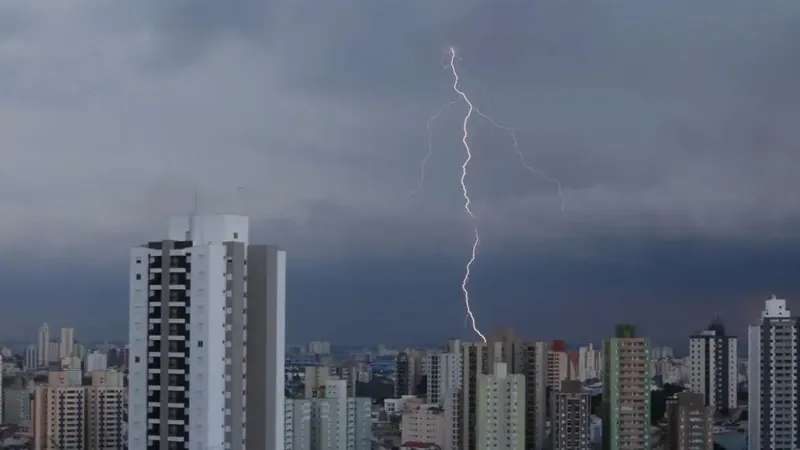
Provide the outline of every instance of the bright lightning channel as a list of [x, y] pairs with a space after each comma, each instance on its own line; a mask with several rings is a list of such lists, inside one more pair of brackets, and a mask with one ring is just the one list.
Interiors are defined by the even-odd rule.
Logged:
[[[463, 196], [465, 200], [464, 207], [466, 212], [474, 221], [475, 217], [470, 207], [471, 201], [466, 183], [467, 172], [472, 156], [468, 141], [469, 135], [469, 121], [475, 108], [471, 101], [465, 93], [459, 89], [459, 83], [460, 79], [455, 65], [456, 53], [454, 48], [450, 46], [450, 65], [454, 78], [453, 90], [465, 101], [468, 106], [467, 114], [464, 116], [462, 128], [463, 133], [461, 141], [467, 154], [461, 167], [462, 171], [460, 181]], [[472, 266], [476, 259], [477, 253], [477, 248], [480, 242], [478, 227], [474, 224], [474, 232], [475, 238], [472, 245], [471, 256], [465, 267], [465, 274], [461, 285], [467, 314], [470, 320], [473, 331], [485, 342], [487, 342], [485, 335], [481, 332], [477, 326], [476, 319], [471, 308], [468, 284], [470, 280], [471, 270]]]
[[[471, 202], [466, 181], [469, 164], [472, 158], [472, 153], [468, 142], [469, 136], [469, 122], [473, 113], [483, 118], [495, 127], [508, 132], [513, 142], [513, 147], [519, 158], [522, 167], [531, 173], [540, 177], [556, 186], [560, 200], [560, 211], [564, 214], [566, 201], [560, 180], [550, 177], [547, 173], [528, 164], [524, 154], [520, 149], [515, 129], [500, 124], [490, 116], [484, 113], [473, 104], [468, 97], [459, 87], [461, 79], [455, 66], [456, 54], [454, 47], [450, 47], [450, 61], [449, 66], [454, 78], [453, 89], [468, 106], [468, 110], [463, 120], [462, 129], [463, 133], [461, 141], [465, 150], [466, 156], [462, 164], [460, 182], [464, 199], [464, 209], [474, 222], [476, 218], [471, 209]], [[477, 257], [477, 250], [480, 240], [478, 228], [474, 225], [474, 239], [471, 251], [471, 256], [465, 267], [465, 274], [461, 285], [467, 314], [466, 318], [471, 324], [473, 331], [486, 343], [486, 336], [478, 329], [476, 318], [472, 311], [468, 286], [470, 279], [472, 267]], [[446, 108], [456, 102], [451, 102], [442, 106], [440, 110], [428, 121], [429, 143], [429, 151], [423, 163], [421, 182], [416, 191], [420, 188], [424, 175], [425, 164], [431, 153], [432, 145], [430, 125]]]

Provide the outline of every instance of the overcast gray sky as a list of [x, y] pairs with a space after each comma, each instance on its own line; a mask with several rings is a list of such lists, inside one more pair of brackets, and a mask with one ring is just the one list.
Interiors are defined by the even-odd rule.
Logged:
[[472, 123], [471, 193], [483, 240], [474, 280], [476, 310], [484, 330], [509, 322], [530, 338], [601, 339], [620, 319], [638, 322], [646, 335], [674, 341], [720, 314], [739, 329], [755, 315], [764, 294], [799, 295], [795, 239], [800, 205], [795, 177], [800, 167], [800, 3], [788, 0], [496, 1], [209, 1], [64, 2], [19, 0], [0, 3], [0, 199], [1, 337], [32, 337], [39, 322], [75, 325], [86, 338], [124, 337], [127, 317], [125, 256], [130, 245], [162, 237], [169, 214], [191, 211], [196, 186], [199, 212], [240, 212], [252, 216], [258, 240], [284, 246], [291, 254], [288, 339], [401, 342], [408, 328], [420, 329], [407, 340], [436, 341], [451, 336], [466, 337], [459, 285], [472, 234], [458, 183], [462, 158], [460, 123], [466, 110], [463, 104], [450, 106], [432, 125], [433, 150], [422, 191], [412, 197], [428, 147], [427, 120], [443, 104], [456, 99], [446, 61], [448, 45], [457, 48], [463, 88], [480, 109], [514, 130], [529, 163], [561, 181], [567, 202], [562, 214], [555, 185], [522, 169], [508, 134], [477, 118]]

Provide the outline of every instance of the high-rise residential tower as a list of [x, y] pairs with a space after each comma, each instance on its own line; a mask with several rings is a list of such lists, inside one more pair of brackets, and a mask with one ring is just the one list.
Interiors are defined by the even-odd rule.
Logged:
[[37, 355], [37, 346], [30, 345], [26, 347], [24, 354], [24, 362], [23, 366], [26, 371], [33, 371], [39, 367]]
[[489, 337], [485, 355], [481, 357], [484, 373], [491, 374], [494, 368], [493, 362], [505, 362], [509, 373], [524, 375], [525, 385], [525, 450], [540, 450], [546, 445], [547, 435], [546, 421], [547, 409], [547, 363], [550, 346], [545, 342], [534, 341], [530, 342], [522, 340], [512, 329], [503, 327], [497, 330]]
[[445, 433], [445, 440], [443, 450], [461, 450], [461, 394], [463, 379], [460, 343], [451, 345], [448, 352], [434, 353], [427, 356], [428, 373], [427, 384], [427, 401], [431, 404], [436, 404], [443, 408]]
[[554, 341], [548, 354], [547, 367], [547, 386], [553, 391], [558, 391], [561, 387], [561, 383], [568, 378], [569, 372], [569, 359], [565, 341], [561, 340]]
[[39, 329], [38, 335], [37, 356], [39, 366], [42, 367], [47, 366], [50, 362], [50, 334], [48, 325], [45, 322]]
[[519, 348], [521, 355], [519, 367], [515, 367], [514, 372], [524, 375], [526, 387], [525, 392], [525, 432], [526, 436], [525, 445], [525, 450], [539, 450], [545, 448], [547, 437], [546, 421], [547, 417], [547, 360], [549, 352], [549, 346], [546, 342], [536, 341], [534, 342], [521, 342]]
[[[462, 344], [462, 372], [463, 384], [461, 406], [462, 404], [462, 428], [461, 449], [466, 450], [476, 450], [480, 447], [477, 440], [478, 418], [478, 404], [479, 398], [478, 381], [481, 376], [490, 373], [489, 353], [487, 344], [482, 342]], [[499, 352], [495, 351], [499, 358]]]
[[713, 407], [705, 405], [705, 399], [703, 394], [688, 392], [680, 392], [672, 399], [668, 400], [666, 413], [668, 424], [666, 450], [714, 450], [713, 431]]
[[73, 356], [74, 344], [74, 328], [61, 328], [61, 339], [59, 345], [59, 356], [61, 359]]
[[552, 393], [551, 402], [552, 419], [551, 428], [551, 450], [590, 450], [590, 436], [591, 396], [589, 392], [583, 392], [581, 381], [573, 380], [564, 380], [559, 390]]
[[477, 430], [476, 437], [478, 449], [500, 448], [510, 450], [525, 450], [525, 376], [520, 374], [508, 374], [507, 363], [495, 362], [492, 375], [479, 375], [478, 380]]
[[748, 338], [748, 365], [749, 369], [748, 384], [748, 418], [749, 416], [748, 446], [749, 450], [794, 450], [800, 447], [800, 386], [798, 373], [800, 348], [798, 337], [800, 322], [797, 317], [793, 317], [786, 305], [786, 301], [773, 297], [765, 302], [765, 306], [758, 323], [749, 327]]
[[604, 342], [604, 376], [602, 401], [603, 405], [603, 448], [607, 450], [638, 450], [650, 448], [651, 426], [650, 398], [651, 386], [649, 341], [636, 335], [635, 326], [626, 324], [616, 326], [616, 336]]
[[718, 410], [725, 408], [730, 410], [737, 407], [738, 374], [737, 367], [738, 354], [737, 349], [737, 337], [726, 335], [724, 326], [720, 319], [716, 318], [705, 331], [690, 337], [690, 362], [691, 366], [690, 391], [703, 395], [705, 404]]
[[283, 448], [285, 253], [274, 247], [248, 245], [249, 224], [246, 217], [231, 215], [172, 217], [167, 239], [132, 249], [130, 259], [129, 450], [143, 450], [165, 446], [180, 450], [210, 449]]

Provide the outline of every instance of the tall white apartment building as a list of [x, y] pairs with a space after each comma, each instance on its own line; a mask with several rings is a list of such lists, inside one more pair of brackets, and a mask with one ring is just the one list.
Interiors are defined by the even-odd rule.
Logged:
[[461, 347], [459, 342], [455, 341], [450, 344], [449, 352], [431, 354], [426, 357], [428, 366], [427, 391], [427, 401], [431, 404], [437, 404], [443, 409], [445, 424], [445, 440], [442, 450], [461, 450], [461, 422], [462, 418], [461, 407], [463, 380]]
[[131, 249], [130, 258], [129, 417], [129, 450], [146, 450], [168, 447], [175, 450], [244, 449], [284, 448], [285, 252], [274, 247], [248, 245], [249, 224], [247, 217], [230, 215], [172, 217], [167, 239]]
[[477, 434], [478, 448], [499, 448], [513, 450], [525, 450], [525, 376], [520, 374], [509, 374], [506, 363], [498, 362], [494, 364], [493, 375], [481, 375], [478, 380], [479, 401], [478, 406], [478, 429]]
[[92, 351], [91, 353], [87, 354], [84, 363], [84, 369], [86, 374], [90, 374], [97, 371], [103, 371], [107, 370], [107, 360], [108, 362], [107, 354], [102, 352], [96, 351]]
[[286, 399], [284, 417], [285, 422], [284, 433], [284, 450], [312, 450], [311, 444], [312, 432], [312, 413], [314, 405], [312, 399]]
[[37, 347], [38, 353], [38, 365], [41, 367], [47, 366], [50, 362], [50, 334], [48, 325], [45, 323], [39, 328], [38, 337], [38, 343]]
[[48, 352], [49, 364], [60, 363], [61, 359], [60, 354], [60, 342], [56, 341], [51, 341], [48, 345]]
[[737, 408], [738, 374], [737, 366], [738, 362], [737, 338], [726, 335], [723, 323], [717, 317], [708, 328], [699, 334], [690, 337], [690, 391], [699, 394], [703, 395], [705, 405], [710, 406], [717, 410], [724, 408], [733, 409]]
[[[488, 358], [482, 357], [484, 374], [491, 374], [494, 368], [493, 363], [498, 362], [505, 362], [508, 373], [524, 375], [525, 383], [525, 450], [538, 450], [546, 446], [547, 430], [547, 396], [548, 358], [551, 347], [547, 342], [537, 341], [524, 341], [510, 328], [501, 328], [493, 333], [489, 338], [488, 351]], [[465, 450], [477, 450], [474, 439], [469, 442], [465, 441]], [[465, 378], [465, 386], [468, 384]], [[465, 389], [471, 389], [468, 385]]]
[[599, 379], [602, 374], [602, 349], [595, 349], [591, 343], [587, 346], [580, 347], [578, 351], [578, 367], [577, 380], [584, 382], [590, 379]]
[[798, 318], [792, 317], [785, 300], [773, 297], [765, 302], [759, 323], [749, 327], [748, 345], [749, 387], [749, 416], [748, 449], [753, 450], [794, 450], [800, 447], [800, 391], [798, 387], [798, 373], [800, 344], [798, 340]]
[[61, 339], [59, 345], [59, 356], [61, 359], [73, 356], [74, 346], [74, 328], [61, 328]]
[[444, 410], [439, 405], [433, 404], [420, 404], [416, 405], [412, 405], [407, 409], [402, 412], [401, 423], [401, 442], [404, 444], [410, 442], [415, 442], [433, 444], [443, 447], [446, 441], [446, 431]]
[[331, 353], [330, 343], [326, 341], [311, 341], [308, 346], [308, 353], [316, 355], [330, 355]]
[[[320, 397], [303, 401], [292, 400], [294, 408], [292, 410], [293, 419], [292, 426], [291, 448], [287, 444], [286, 449], [297, 450], [309, 448], [313, 450], [371, 450], [372, 443], [371, 399], [348, 397], [346, 380], [332, 380], [325, 381], [325, 389]], [[305, 419], [310, 408], [310, 421]]]
[[39, 366], [37, 351], [37, 346], [30, 345], [26, 347], [24, 355], [24, 362], [23, 366], [26, 371], [31, 371], [37, 369]]

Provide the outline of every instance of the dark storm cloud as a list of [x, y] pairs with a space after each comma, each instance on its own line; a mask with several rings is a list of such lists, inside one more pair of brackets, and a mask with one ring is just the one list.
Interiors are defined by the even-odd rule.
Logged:
[[[457, 313], [460, 270], [471, 235], [458, 182], [463, 155], [459, 139], [463, 105], [453, 106], [433, 124], [434, 147], [421, 193], [411, 198], [427, 148], [426, 120], [442, 104], [453, 99], [451, 74], [444, 66], [447, 46], [457, 46], [463, 85], [482, 110], [515, 130], [526, 159], [562, 182], [567, 205], [561, 215], [555, 185], [522, 170], [507, 133], [475, 118], [470, 137], [475, 156], [468, 179], [483, 237], [475, 287], [491, 324], [526, 316], [512, 311], [529, 311], [534, 329], [543, 313], [576, 321], [575, 329], [604, 330], [575, 318], [590, 305], [608, 305], [608, 322], [621, 306], [672, 304], [666, 293], [700, 304], [703, 314], [724, 307], [723, 299], [760, 295], [772, 287], [796, 295], [797, 287], [761, 267], [790, 267], [800, 208], [795, 194], [798, 153], [800, 4], [786, 1], [492, 2], [469, 1], [395, 2], [182, 1], [111, 3], [16, 2], [4, 4], [0, 20], [0, 136], [4, 157], [0, 169], [4, 221], [0, 226], [0, 245], [18, 259], [89, 258], [84, 273], [72, 273], [58, 289], [89, 302], [105, 300], [79, 290], [77, 280], [112, 275], [97, 267], [122, 264], [127, 246], [161, 236], [168, 214], [191, 211], [196, 187], [199, 212], [236, 211], [252, 215], [256, 237], [285, 246], [299, 263], [293, 273], [295, 328], [314, 310], [369, 311], [385, 304], [411, 312], [430, 304], [438, 321]], [[124, 321], [124, 280], [115, 274], [109, 292]], [[19, 291], [8, 281], [9, 297], [51, 297], [46, 291]], [[367, 316], [354, 313], [341, 320], [358, 322]], [[322, 268], [334, 266], [335, 280]]]

